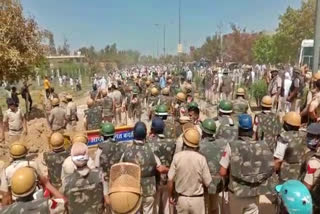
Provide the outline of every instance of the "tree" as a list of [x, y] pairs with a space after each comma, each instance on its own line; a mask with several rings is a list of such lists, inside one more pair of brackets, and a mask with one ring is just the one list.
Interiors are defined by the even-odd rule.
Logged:
[[255, 61], [256, 62], [260, 64], [269, 63], [274, 64], [278, 62], [277, 55], [277, 49], [275, 45], [274, 37], [269, 35], [264, 35], [262, 34], [255, 42], [252, 50], [253, 52], [254, 57]]
[[61, 48], [59, 45], [58, 50], [58, 54], [61, 55], [70, 55], [70, 46], [67, 39], [65, 37], [64, 40], [63, 45]]
[[18, 80], [24, 78], [33, 74], [35, 66], [41, 63], [44, 59], [43, 55], [44, 51], [44, 47], [41, 43], [42, 39], [42, 34], [38, 28], [36, 21], [32, 18], [25, 18], [23, 15], [23, 10], [21, 5], [18, 1], [12, 0], [1, 0], [0, 3], [0, 79]]

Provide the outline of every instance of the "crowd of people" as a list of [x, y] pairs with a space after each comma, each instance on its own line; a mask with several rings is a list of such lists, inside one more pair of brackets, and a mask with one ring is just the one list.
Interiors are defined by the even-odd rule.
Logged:
[[[259, 197], [263, 195], [269, 198], [276, 209], [275, 213], [304, 214], [320, 214], [320, 138], [319, 107], [320, 73], [311, 74], [304, 68], [278, 66], [267, 69], [263, 66], [207, 67], [194, 70], [186, 66], [182, 75], [174, 74], [175, 66], [165, 66], [135, 67], [94, 77], [92, 89], [89, 93], [84, 119], [79, 119], [77, 107], [70, 93], [63, 98], [47, 93], [52, 107], [48, 114], [48, 123], [52, 133], [49, 141], [51, 150], [43, 153], [43, 160], [48, 170], [48, 175], [42, 172], [38, 163], [27, 159], [28, 149], [19, 139], [23, 131], [27, 130], [23, 117], [13, 98], [8, 99], [9, 110], [4, 114], [4, 121], [9, 126], [11, 164], [1, 172], [2, 213], [91, 213], [196, 214], [216, 214], [220, 213], [241, 214], [259, 214]], [[253, 110], [248, 94], [248, 89], [257, 79], [265, 79], [268, 83], [267, 95], [260, 100], [261, 110]], [[125, 142], [116, 140], [116, 126], [133, 125], [133, 139]], [[102, 141], [98, 146], [94, 155], [89, 153], [87, 132], [96, 131], [100, 133]], [[71, 138], [71, 145], [66, 146], [64, 134], [66, 130], [73, 131]], [[202, 88], [195, 83], [195, 76], [201, 77]], [[207, 111], [218, 112], [213, 116], [204, 116]], [[83, 124], [85, 131], [77, 130], [79, 123]], [[45, 82], [45, 90], [52, 87]], [[204, 94], [204, 101], [199, 94]]]

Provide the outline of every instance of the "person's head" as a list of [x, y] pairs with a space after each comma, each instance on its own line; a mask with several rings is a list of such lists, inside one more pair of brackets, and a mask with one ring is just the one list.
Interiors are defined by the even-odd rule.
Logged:
[[51, 87], [50, 90], [51, 93], [54, 93], [55, 91], [54, 87]]
[[97, 86], [98, 85], [94, 84], [92, 86], [93, 91], [96, 91], [97, 90]]
[[73, 98], [71, 94], [67, 94], [69, 95], [66, 95], [66, 98], [67, 102], [71, 102]]
[[221, 102], [220, 100], [219, 107], [219, 114], [222, 115], [230, 115], [233, 111], [233, 106], [231, 101], [227, 100], [222, 100]]
[[314, 83], [315, 88], [319, 91], [320, 91], [320, 78], [318, 81], [317, 79]]
[[264, 96], [262, 99], [261, 103], [262, 109], [263, 110], [271, 110], [272, 106], [272, 98], [269, 96]]
[[94, 104], [94, 100], [90, 98], [87, 100], [87, 106], [88, 108], [92, 108]]
[[151, 128], [151, 132], [154, 134], [163, 134], [165, 126], [165, 125], [162, 119], [158, 117], [155, 117], [152, 121]]
[[17, 90], [17, 89], [14, 85], [11, 90], [13, 90], [11, 91], [15, 93]]
[[167, 105], [163, 104], [162, 105], [158, 105], [156, 108], [155, 113], [155, 115], [163, 120], [166, 120], [168, 116], [168, 109]]
[[48, 76], [45, 76], [45, 79], [48, 79]]
[[277, 76], [278, 74], [278, 70], [275, 68], [271, 70], [271, 77], [273, 78]]
[[238, 116], [239, 126], [239, 136], [248, 137], [252, 137], [253, 133], [253, 129], [252, 118], [249, 114], [242, 114]]
[[51, 102], [52, 106], [54, 107], [58, 107], [60, 103], [60, 100], [57, 98], [53, 98]]
[[154, 86], [151, 90], [151, 95], [153, 96], [157, 96], [159, 93], [158, 89], [155, 87]]
[[306, 144], [307, 142], [307, 147], [312, 150], [315, 151], [319, 148], [320, 144], [320, 124], [318, 123], [311, 123], [307, 128], [307, 137]]
[[196, 106], [191, 106], [193, 107], [188, 108], [188, 113], [190, 118], [192, 122], [194, 122], [198, 121], [200, 113], [200, 109]]
[[297, 180], [289, 180], [284, 183], [276, 186], [276, 191], [278, 194], [281, 200], [280, 205], [281, 214], [312, 214], [313, 212], [312, 197], [309, 191], [305, 185], [299, 181]]
[[245, 95], [245, 90], [242, 88], [238, 88], [236, 94], [237, 99], [239, 97], [243, 97], [244, 99]]
[[201, 136], [200, 135], [199, 131], [195, 128], [190, 128], [186, 130], [185, 130], [183, 134], [183, 141], [184, 145], [188, 148], [194, 149], [198, 149], [200, 141]]
[[109, 123], [105, 123], [101, 124], [100, 132], [104, 139], [107, 140], [105, 139], [113, 138], [115, 133], [115, 128], [113, 124], [108, 122]]
[[182, 92], [178, 92], [180, 93], [177, 93], [176, 98], [179, 103], [182, 103], [186, 101], [186, 94]]
[[283, 126], [284, 130], [289, 131], [298, 131], [301, 125], [301, 117], [299, 113], [295, 112], [288, 112], [283, 118], [284, 124], [283, 122]]
[[74, 133], [72, 136], [71, 140], [72, 144], [77, 143], [82, 143], [87, 145], [88, 143], [88, 139], [87, 135], [83, 132], [76, 132], [78, 133]]
[[216, 130], [216, 125], [214, 120], [212, 119], [205, 119], [202, 123], [201, 121], [200, 127], [202, 131], [202, 138], [208, 137], [212, 137], [215, 134]]
[[23, 167], [16, 170], [11, 178], [10, 182], [12, 195], [16, 197], [18, 202], [19, 201], [24, 201], [24, 200], [28, 201], [28, 199], [32, 200], [33, 197], [31, 197], [35, 191], [37, 186], [37, 178], [36, 173], [34, 169], [30, 167]]
[[7, 103], [10, 110], [14, 112], [17, 110], [17, 106], [13, 99], [9, 98], [11, 99], [8, 99]]
[[103, 89], [102, 92], [102, 96], [105, 97], [108, 95], [108, 90], [107, 89]]
[[22, 159], [25, 158], [28, 152], [28, 150], [26, 146], [22, 143], [17, 141], [12, 144], [11, 143], [10, 150], [10, 157], [14, 160], [18, 159]]
[[56, 132], [51, 135], [49, 143], [50, 143], [50, 146], [53, 151], [59, 151], [64, 150], [64, 137], [61, 133], [57, 132]]
[[89, 159], [88, 148], [86, 144], [80, 143], [74, 143], [72, 146], [71, 151], [71, 155], [72, 161], [78, 169], [82, 168], [86, 166]]
[[147, 133], [147, 129], [145, 123], [141, 122], [137, 122], [134, 127], [133, 131], [134, 135], [134, 139], [136, 140], [140, 140], [141, 141], [145, 140]]

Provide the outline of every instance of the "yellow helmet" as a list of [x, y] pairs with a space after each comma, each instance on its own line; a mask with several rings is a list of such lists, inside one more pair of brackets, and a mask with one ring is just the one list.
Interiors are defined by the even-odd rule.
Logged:
[[94, 104], [94, 100], [90, 98], [87, 100], [87, 104], [88, 108], [92, 107]]
[[320, 71], [319, 71], [315, 73], [314, 72], [313, 79], [316, 81], [320, 79]]
[[11, 190], [13, 195], [17, 197], [25, 197], [33, 193], [36, 187], [36, 183], [37, 177], [36, 179], [36, 174], [33, 168], [29, 167], [23, 167], [16, 170], [11, 179]]
[[178, 92], [180, 93], [177, 93], [176, 98], [177, 99], [182, 102], [186, 101], [186, 94], [182, 92]]
[[26, 146], [20, 142], [14, 142], [10, 147], [10, 156], [15, 159], [21, 158], [26, 156], [27, 155], [27, 151], [28, 151]]
[[102, 92], [102, 96], [105, 96], [103, 97], [107, 96], [108, 92], [108, 90], [107, 89], [103, 89]]
[[78, 132], [80, 133], [75, 133], [77, 134], [73, 135], [72, 140], [73, 145], [75, 143], [82, 143], [86, 144], [88, 143], [88, 139], [87, 135], [84, 134], [84, 133]]
[[160, 93], [159, 92], [158, 89], [154, 87], [154, 88], [151, 89], [151, 95], [156, 96]]
[[151, 81], [149, 80], [148, 81], [147, 79], [146, 84], [148, 87], [151, 83]]
[[70, 94], [67, 94], [66, 97], [67, 100], [72, 100], [73, 98], [74, 97]]
[[262, 99], [261, 106], [269, 108], [273, 107], [272, 106], [272, 98], [269, 96], [264, 96]]
[[52, 134], [50, 138], [50, 144], [53, 150], [62, 149], [60, 148], [64, 147], [64, 137], [61, 133], [57, 132], [56, 132]]
[[165, 95], [169, 95], [169, 88], [167, 87], [162, 89], [162, 94]]
[[172, 83], [172, 79], [171, 78], [167, 80], [167, 83], [171, 84]]
[[292, 126], [300, 127], [301, 125], [301, 117], [299, 113], [295, 112], [289, 112], [283, 117], [283, 121]]
[[60, 101], [58, 98], [53, 98], [51, 102], [52, 106], [56, 106], [59, 105]]
[[183, 140], [186, 145], [190, 147], [197, 148], [195, 147], [199, 147], [200, 138], [201, 138], [199, 131], [195, 128], [190, 128], [186, 130], [183, 134]]
[[238, 88], [236, 94], [236, 95], [243, 96], [245, 95], [245, 90], [242, 88]]

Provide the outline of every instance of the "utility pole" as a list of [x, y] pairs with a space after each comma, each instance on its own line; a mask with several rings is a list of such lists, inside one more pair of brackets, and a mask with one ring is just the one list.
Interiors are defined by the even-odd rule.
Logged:
[[314, 49], [313, 66], [313, 72], [318, 72], [319, 66], [319, 62], [320, 44], [320, 0], [317, 0], [316, 5], [316, 17], [315, 28], [314, 45]]
[[166, 26], [164, 23], [163, 28], [163, 47], [164, 57], [166, 57]]

